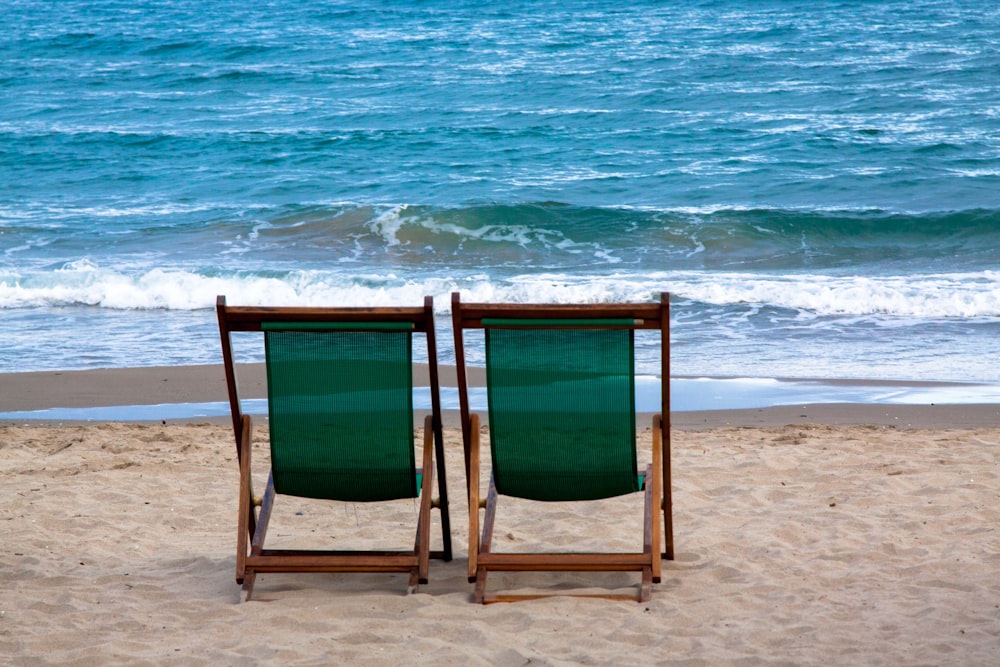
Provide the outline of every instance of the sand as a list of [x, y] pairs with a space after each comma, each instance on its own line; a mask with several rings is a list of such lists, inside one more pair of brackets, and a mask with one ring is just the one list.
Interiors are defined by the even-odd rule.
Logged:
[[[432, 563], [430, 584], [407, 596], [405, 575], [333, 574], [260, 574], [252, 603], [241, 604], [234, 579], [237, 472], [231, 431], [227, 423], [0, 423], [0, 458], [4, 501], [0, 516], [0, 661], [10, 664], [199, 664], [518, 665], [761, 664], [988, 665], [1000, 662], [1000, 423], [982, 425], [994, 408], [980, 405], [970, 425], [967, 406], [935, 406], [935, 427], [898, 419], [883, 406], [825, 406], [833, 416], [823, 424], [812, 405], [789, 411], [708, 412], [674, 427], [673, 440], [676, 560], [665, 563], [663, 581], [646, 604], [560, 597], [512, 604], [474, 605], [465, 572], [467, 530], [460, 434], [453, 426], [445, 430], [456, 560]], [[498, 549], [542, 546], [548, 532], [555, 544], [589, 549], [636, 545], [639, 525], [632, 498], [577, 505], [544, 505], [504, 502], [497, 526]], [[394, 546], [408, 543], [416, 507], [409, 501], [380, 506], [319, 503], [280, 499], [269, 538], [288, 544]], [[491, 589], [629, 590], [638, 575], [602, 574], [491, 575]], [[883, 424], [859, 424], [853, 413], [874, 415]], [[649, 452], [642, 433], [640, 453]]]

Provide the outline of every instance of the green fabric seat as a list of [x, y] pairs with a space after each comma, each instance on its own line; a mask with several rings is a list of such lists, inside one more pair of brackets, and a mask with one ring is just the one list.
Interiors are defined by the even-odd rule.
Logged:
[[587, 324], [622, 328], [574, 329], [584, 323], [578, 320], [484, 320], [491, 452], [496, 490], [501, 494], [543, 501], [591, 500], [639, 492], [635, 440], [634, 339], [630, 321], [591, 320]]
[[313, 323], [303, 324], [264, 323], [269, 404], [270, 442], [274, 488], [279, 494], [360, 502], [416, 497], [419, 487], [414, 470], [411, 338], [412, 325], [388, 326], [384, 323]]

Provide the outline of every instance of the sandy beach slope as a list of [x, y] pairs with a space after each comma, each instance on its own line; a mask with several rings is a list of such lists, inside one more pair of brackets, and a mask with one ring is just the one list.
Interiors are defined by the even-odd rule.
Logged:
[[[274, 574], [259, 576], [255, 602], [241, 604], [234, 579], [237, 472], [232, 434], [228, 423], [0, 423], [0, 473], [4, 479], [0, 526], [0, 663], [75, 665], [136, 664], [569, 665], [718, 664], [985, 665], [1000, 662], [1000, 429], [995, 406], [938, 406], [900, 413], [897, 406], [799, 406], [783, 409], [675, 414], [673, 450], [677, 560], [669, 562], [649, 604], [560, 597], [518, 604], [474, 606], [465, 574], [467, 528], [460, 434], [453, 426], [445, 430], [456, 560], [432, 563], [430, 584], [407, 596], [404, 575]], [[497, 520], [498, 549], [518, 550], [545, 546], [547, 533], [558, 548], [638, 548], [638, 497], [567, 506], [505, 501]], [[389, 547], [408, 544], [417, 507], [409, 500], [384, 507], [281, 499], [269, 535], [278, 545]], [[521, 575], [491, 577], [492, 589], [628, 590], [638, 582], [632, 575]], [[176, 380], [153, 373], [134, 387], [122, 380], [108, 400]], [[5, 384], [6, 396], [22, 392], [26, 373]], [[648, 433], [642, 433], [639, 456], [648, 461]]]
[[[0, 465], [4, 481], [0, 559], [0, 654], [13, 664], [426, 664], [450, 665], [599, 664], [995, 664], [1000, 657], [1000, 478], [1000, 428], [935, 430], [808, 425], [675, 431], [674, 448], [677, 560], [665, 565], [664, 578], [648, 604], [557, 598], [509, 605], [474, 606], [464, 569], [466, 525], [459, 432], [448, 428], [447, 447], [457, 559], [432, 565], [430, 585], [408, 597], [403, 575], [260, 575], [256, 593], [264, 601], [241, 604], [233, 578], [237, 476], [231, 432], [224, 424], [101, 424], [62, 426], [0, 426]], [[502, 549], [531, 548], [551, 530], [561, 547], [631, 546], [637, 530], [633, 503], [622, 499], [573, 507], [505, 503], [496, 530]], [[288, 499], [275, 515], [271, 536], [285, 544], [405, 545], [416, 509], [409, 501], [392, 505], [385, 514], [365, 505], [310, 504]], [[494, 587], [627, 588], [636, 582], [624, 575], [496, 575]]]

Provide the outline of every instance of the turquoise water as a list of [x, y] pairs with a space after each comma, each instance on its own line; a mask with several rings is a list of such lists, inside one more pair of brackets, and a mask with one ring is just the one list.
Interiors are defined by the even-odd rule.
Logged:
[[996, 342], [1000, 328], [1000, 8], [972, 1], [740, 2], [422, 2], [394, 8], [383, 3], [238, 3], [216, 0], [135, 3], [68, 0], [57, 4], [6, 2], [6, 29], [0, 36], [0, 311], [4, 327], [0, 372], [219, 361], [213, 306], [217, 293], [245, 304], [413, 304], [432, 293], [440, 309], [442, 357], [451, 360], [446, 304], [455, 289], [467, 300], [597, 301], [650, 299], [665, 289], [673, 294], [673, 370], [685, 376], [876, 378], [997, 382]]

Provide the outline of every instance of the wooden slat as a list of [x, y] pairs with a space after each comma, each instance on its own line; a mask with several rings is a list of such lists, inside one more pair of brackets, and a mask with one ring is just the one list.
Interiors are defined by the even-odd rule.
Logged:
[[656, 303], [569, 304], [511, 304], [467, 303], [462, 301], [460, 321], [463, 328], [482, 328], [482, 318], [515, 318], [519, 319], [550, 318], [554, 319], [580, 317], [609, 319], [628, 318], [643, 321], [637, 328], [645, 329], [661, 329], [661, 305]]
[[424, 308], [416, 307], [397, 307], [375, 308], [362, 307], [340, 308], [290, 307], [262, 307], [228, 306], [224, 305], [219, 306], [224, 309], [226, 321], [229, 331], [261, 331], [261, 322], [270, 321], [301, 322], [318, 322], [329, 321], [352, 322], [377, 321], [392, 322], [413, 322], [417, 331], [426, 332], [427, 324], [427, 316]]
[[264, 572], [408, 572], [418, 567], [418, 558], [416, 554], [401, 554], [389, 552], [358, 552], [328, 551], [298, 552], [290, 550], [264, 550], [260, 555], [247, 557], [247, 568], [259, 573]]
[[479, 566], [494, 571], [638, 571], [650, 566], [650, 555], [641, 553], [553, 553], [541, 554], [519, 553], [479, 553]]
[[[483, 595], [482, 603], [487, 604], [526, 601], [551, 598], [553, 594], [500, 594]], [[649, 596], [643, 597], [641, 592], [635, 595], [611, 594], [566, 594], [565, 597], [590, 599], [597, 599], [617, 601], [641, 602], [649, 600]]]

